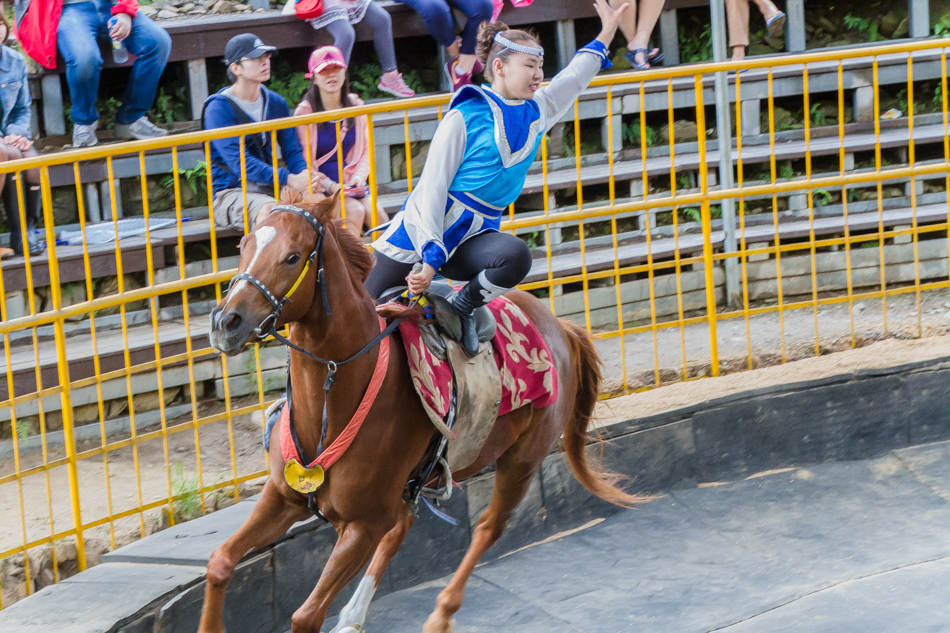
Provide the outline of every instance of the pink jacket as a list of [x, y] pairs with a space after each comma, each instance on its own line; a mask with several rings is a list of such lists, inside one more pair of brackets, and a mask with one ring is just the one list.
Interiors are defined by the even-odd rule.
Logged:
[[[368, 143], [367, 142], [368, 126], [366, 114], [355, 117], [355, 142], [348, 155], [344, 156], [343, 184], [350, 182], [355, 175], [365, 183], [368, 179], [370, 168]], [[319, 167], [318, 160], [322, 157], [317, 155], [317, 142], [316, 123], [305, 125], [297, 126], [296, 130], [302, 147], [307, 148], [307, 128], [309, 128], [309, 146], [308, 150], [311, 157], [313, 170]], [[295, 109], [294, 116], [308, 115], [314, 113], [310, 103], [304, 100]], [[357, 95], [350, 94], [351, 101], [357, 105], [364, 105]], [[335, 154], [330, 160], [336, 160]]]

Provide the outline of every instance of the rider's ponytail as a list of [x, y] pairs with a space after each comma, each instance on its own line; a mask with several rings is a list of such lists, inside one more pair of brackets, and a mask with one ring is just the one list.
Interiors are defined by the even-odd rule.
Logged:
[[485, 79], [490, 82], [494, 79], [492, 69], [494, 59], [499, 58], [505, 63], [515, 52], [498, 43], [494, 39], [498, 33], [502, 33], [505, 38], [512, 42], [524, 44], [530, 46], [541, 46], [535, 32], [511, 29], [504, 23], [499, 21], [493, 22], [486, 22], [481, 23], [478, 32], [476, 54], [477, 58], [484, 66], [483, 74]]

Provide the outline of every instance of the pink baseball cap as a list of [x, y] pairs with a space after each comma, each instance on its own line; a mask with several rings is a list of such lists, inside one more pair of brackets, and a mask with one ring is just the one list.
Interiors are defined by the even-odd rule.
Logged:
[[335, 46], [329, 45], [317, 49], [313, 51], [309, 59], [308, 66], [309, 71], [305, 76], [310, 79], [314, 74], [319, 73], [328, 66], [337, 66], [346, 69], [347, 65], [341, 50]]

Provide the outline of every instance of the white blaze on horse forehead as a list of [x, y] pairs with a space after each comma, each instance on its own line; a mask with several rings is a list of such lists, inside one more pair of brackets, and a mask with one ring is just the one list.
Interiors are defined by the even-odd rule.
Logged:
[[[270, 244], [276, 236], [277, 232], [275, 228], [271, 226], [265, 226], [257, 228], [253, 233], [255, 237], [256, 247], [254, 255], [245, 272], [250, 274], [256, 262], [266, 246]], [[242, 289], [248, 284], [242, 278], [235, 286], [229, 295], [228, 302]]]

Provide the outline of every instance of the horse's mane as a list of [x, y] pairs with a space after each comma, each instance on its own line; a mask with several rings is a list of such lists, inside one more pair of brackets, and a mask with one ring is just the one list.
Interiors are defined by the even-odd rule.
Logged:
[[361, 283], [365, 282], [374, 263], [373, 257], [363, 245], [356, 233], [344, 227], [345, 219], [334, 219], [335, 212], [340, 204], [340, 192], [326, 198], [318, 198], [311, 194], [305, 194], [286, 186], [281, 192], [280, 203], [294, 206], [304, 209], [312, 214], [326, 227], [330, 227], [353, 272], [357, 275]]

